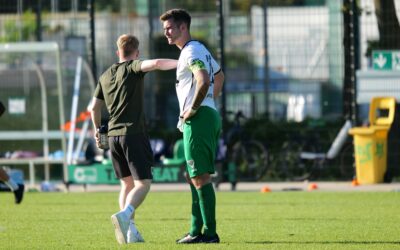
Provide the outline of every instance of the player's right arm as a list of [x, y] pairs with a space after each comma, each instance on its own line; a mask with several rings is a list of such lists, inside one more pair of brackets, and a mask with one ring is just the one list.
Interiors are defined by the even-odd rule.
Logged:
[[97, 130], [101, 125], [101, 117], [102, 109], [106, 102], [102, 99], [104, 98], [100, 82], [99, 82], [96, 87], [94, 94], [94, 96], [89, 106], [88, 107], [88, 111], [90, 111], [93, 125], [95, 132], [95, 137], [97, 146], [99, 146], [100, 140], [100, 138]]
[[89, 110], [91, 114], [91, 117], [92, 121], [95, 131], [95, 137], [97, 146], [99, 147], [100, 141], [100, 137], [97, 128], [99, 128], [101, 125], [101, 114], [102, 108], [104, 104], [104, 100], [99, 99], [95, 97], [93, 97], [91, 105], [89, 106]]
[[154, 59], [150, 60], [146, 60], [142, 61], [141, 66], [141, 71], [146, 72], [152, 71], [155, 70], [169, 70], [174, 69], [177, 67], [177, 63], [178, 61], [174, 59]]
[[95, 97], [93, 97], [92, 100], [89, 110], [91, 114], [92, 121], [94, 128], [99, 128], [101, 125], [101, 111], [104, 104], [104, 100], [99, 99]]

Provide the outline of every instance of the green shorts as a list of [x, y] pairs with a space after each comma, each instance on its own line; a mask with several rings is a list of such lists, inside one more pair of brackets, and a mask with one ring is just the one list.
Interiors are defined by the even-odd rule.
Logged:
[[207, 173], [213, 174], [215, 171], [215, 165], [214, 167], [217, 145], [217, 144], [221, 129], [221, 119], [218, 112], [212, 108], [206, 106], [202, 106], [198, 110], [195, 115], [186, 121], [183, 128], [183, 132], [184, 148], [187, 172], [191, 178]]

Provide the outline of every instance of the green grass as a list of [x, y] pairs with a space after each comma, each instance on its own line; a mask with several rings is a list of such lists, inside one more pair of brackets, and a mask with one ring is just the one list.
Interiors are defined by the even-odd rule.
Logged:
[[188, 231], [190, 210], [190, 194], [185, 192], [152, 192], [136, 214], [136, 224], [147, 242], [142, 244], [119, 246], [115, 240], [113, 228], [110, 221], [110, 215], [117, 211], [117, 193], [26, 193], [24, 201], [21, 205], [13, 205], [13, 196], [9, 193], [0, 193], [0, 249], [159, 249], [400, 249], [400, 192], [275, 192], [269, 193], [247, 192], [217, 192], [217, 221], [218, 231], [222, 242], [218, 245], [201, 245], [179, 246], [174, 243], [175, 239]]

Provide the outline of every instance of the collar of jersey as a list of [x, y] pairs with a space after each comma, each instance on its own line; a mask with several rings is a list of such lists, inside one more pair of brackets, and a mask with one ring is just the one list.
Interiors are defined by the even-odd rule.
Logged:
[[200, 42], [197, 40], [191, 40], [187, 41], [187, 42], [182, 48], [182, 50], [191, 42], [195, 41]]

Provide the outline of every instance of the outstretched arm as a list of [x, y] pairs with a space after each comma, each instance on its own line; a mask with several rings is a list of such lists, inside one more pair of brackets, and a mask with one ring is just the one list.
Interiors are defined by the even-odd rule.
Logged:
[[141, 69], [143, 72], [147, 72], [155, 70], [169, 70], [173, 69], [177, 67], [177, 62], [179, 61], [172, 59], [153, 59], [151, 60], [144, 60], [141, 65]]

